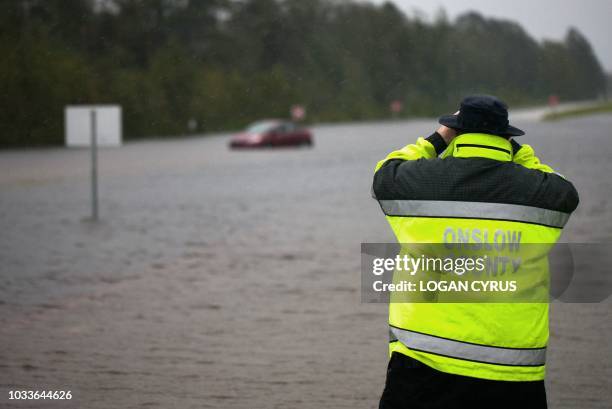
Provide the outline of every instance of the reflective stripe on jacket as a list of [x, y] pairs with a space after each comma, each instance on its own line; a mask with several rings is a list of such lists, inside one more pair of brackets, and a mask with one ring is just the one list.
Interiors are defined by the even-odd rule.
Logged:
[[[456, 137], [447, 148], [439, 135], [435, 134], [426, 139], [420, 138], [416, 142], [390, 154], [376, 166], [373, 191], [399, 243], [442, 243], [445, 233], [467, 231], [492, 232], [518, 232], [523, 243], [556, 243], [571, 213], [578, 206], [578, 195], [572, 184], [556, 173], [548, 166], [540, 163], [529, 145], [520, 145], [497, 136], [482, 134], [464, 134]], [[443, 372], [494, 380], [520, 381], [541, 380], [545, 374], [545, 359], [548, 336], [548, 303], [411, 303], [391, 302], [389, 310], [390, 351], [405, 354]], [[535, 267], [542, 270], [548, 269], [545, 256]]]

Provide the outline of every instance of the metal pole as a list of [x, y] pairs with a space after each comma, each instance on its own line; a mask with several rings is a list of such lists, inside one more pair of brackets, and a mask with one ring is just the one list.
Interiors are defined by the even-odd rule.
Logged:
[[98, 221], [98, 195], [97, 160], [97, 125], [96, 110], [92, 109], [90, 112], [91, 134], [91, 181], [91, 198], [92, 202], [91, 217], [93, 221]]

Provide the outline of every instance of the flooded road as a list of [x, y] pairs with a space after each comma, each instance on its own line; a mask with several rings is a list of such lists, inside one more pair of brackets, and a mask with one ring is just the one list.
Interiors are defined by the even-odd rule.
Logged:
[[[385, 305], [360, 303], [360, 242], [393, 242], [393, 236], [369, 190], [374, 164], [387, 153], [435, 130], [434, 120], [354, 124], [315, 127], [315, 148], [229, 152], [227, 136], [139, 142], [100, 151], [100, 223], [89, 223], [88, 150], [50, 149], [0, 152], [0, 407], [27, 407], [294, 408], [375, 408], [382, 389], [386, 368], [387, 329]], [[581, 194], [581, 204], [564, 231], [565, 242], [612, 242], [612, 116], [597, 116], [551, 123], [517, 122], [528, 134], [518, 140], [532, 144], [541, 159], [572, 180]], [[552, 304], [551, 339], [548, 355], [548, 392], [550, 408], [605, 408], [612, 399], [612, 305], [610, 301], [597, 304]], [[73, 400], [60, 402], [8, 401], [8, 390], [72, 390]]]

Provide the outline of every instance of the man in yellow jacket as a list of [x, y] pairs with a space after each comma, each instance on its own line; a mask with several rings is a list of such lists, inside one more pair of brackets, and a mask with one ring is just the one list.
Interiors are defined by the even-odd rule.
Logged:
[[[578, 194], [571, 183], [538, 160], [530, 146], [518, 144], [513, 138], [525, 133], [509, 124], [506, 104], [492, 96], [476, 95], [464, 98], [458, 113], [440, 117], [441, 127], [433, 134], [390, 154], [376, 166], [372, 190], [399, 243], [444, 243], [456, 234], [462, 236], [463, 243], [482, 242], [484, 237], [506, 240], [506, 234], [548, 250], [559, 238], [563, 227], [578, 204]], [[535, 302], [457, 303], [391, 302], [389, 311], [390, 357], [385, 388], [380, 403], [380, 408], [546, 408], [546, 396], [544, 384], [546, 347], [548, 340], [548, 298]], [[545, 251], [530, 268], [529, 275], [548, 269]]]

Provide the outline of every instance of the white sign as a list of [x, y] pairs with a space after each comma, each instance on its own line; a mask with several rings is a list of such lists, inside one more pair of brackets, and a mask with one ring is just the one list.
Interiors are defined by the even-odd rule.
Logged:
[[121, 107], [118, 105], [73, 105], [65, 107], [65, 140], [66, 146], [73, 147], [85, 147], [90, 146], [92, 127], [92, 111], [95, 111], [95, 117], [97, 136], [97, 146], [120, 146], [122, 143], [122, 118]]

